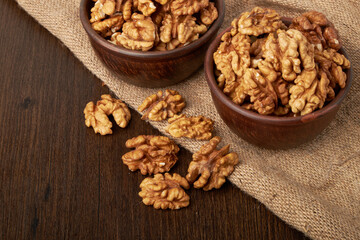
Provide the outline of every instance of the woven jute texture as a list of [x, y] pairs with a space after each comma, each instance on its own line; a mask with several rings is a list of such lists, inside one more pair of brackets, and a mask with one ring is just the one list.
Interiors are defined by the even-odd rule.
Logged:
[[[241, 162], [229, 179], [232, 183], [264, 204], [273, 212], [289, 224], [315, 239], [360, 239], [360, 81], [359, 77], [360, 45], [360, 22], [359, 18], [360, 4], [358, 0], [345, 0], [341, 1], [331, 0], [324, 1], [318, 0], [225, 0], [227, 8], [223, 28], [230, 25], [231, 20], [244, 11], [259, 6], [274, 8], [283, 16], [294, 17], [307, 10], [316, 10], [325, 13], [339, 30], [353, 67], [353, 85], [334, 121], [313, 141], [294, 149], [277, 151], [258, 148], [242, 140], [232, 133], [222, 121], [213, 105], [209, 90], [206, 83], [203, 70], [198, 71], [186, 81], [171, 88], [179, 91], [185, 98], [188, 104], [184, 113], [191, 115], [202, 115], [215, 119], [215, 134], [223, 138], [223, 143], [230, 143], [233, 151], [239, 154]], [[144, 98], [158, 90], [140, 88], [127, 84], [106, 69], [94, 53], [79, 20], [79, 10], [80, 0], [18, 0], [18, 4], [54, 35], [61, 40], [88, 69], [99, 78], [121, 99], [135, 109]], [[203, 142], [180, 139], [175, 139], [178, 143], [193, 152], [197, 150]], [[166, 123], [150, 123], [166, 135], [163, 129]]]

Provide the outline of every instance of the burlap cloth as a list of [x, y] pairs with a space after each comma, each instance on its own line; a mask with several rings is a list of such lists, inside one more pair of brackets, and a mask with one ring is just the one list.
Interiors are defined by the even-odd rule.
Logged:
[[[275, 8], [281, 15], [291, 17], [308, 10], [317, 10], [326, 14], [339, 30], [353, 67], [353, 85], [334, 121], [313, 141], [294, 149], [278, 151], [261, 149], [245, 142], [230, 131], [220, 118], [213, 104], [205, 79], [203, 70], [200, 70], [186, 81], [171, 88], [179, 91], [187, 101], [186, 114], [195, 115], [199, 114], [215, 119], [216, 134], [222, 137], [224, 143], [231, 143], [232, 149], [238, 153], [242, 161], [231, 176], [230, 181], [244, 191], [257, 199], [283, 220], [314, 239], [360, 239], [360, 94], [359, 67], [360, 53], [360, 24], [359, 17], [360, 5], [358, 0], [329, 1], [313, 0], [257, 0], [226, 0], [226, 13], [223, 28], [230, 25], [231, 20], [243, 11], [248, 10], [257, 5]], [[54, 35], [60, 39], [90, 71], [103, 81], [117, 96], [135, 109], [145, 97], [155, 92], [155, 89], [145, 89], [126, 84], [104, 67], [93, 51], [79, 20], [79, 8], [80, 0], [18, 0], [19, 5], [23, 8]], [[192, 152], [198, 149], [203, 142], [181, 139], [176, 141]], [[164, 133], [165, 123], [150, 123]]]

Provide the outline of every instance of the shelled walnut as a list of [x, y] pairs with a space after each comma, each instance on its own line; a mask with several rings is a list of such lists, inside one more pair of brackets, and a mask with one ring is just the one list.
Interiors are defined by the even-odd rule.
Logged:
[[213, 126], [213, 122], [211, 119], [201, 116], [196, 116], [188, 117], [183, 114], [179, 115], [176, 115], [168, 120], [169, 124], [165, 129], [170, 135], [177, 138], [181, 137], [194, 138], [198, 140], [207, 140], [211, 138], [212, 134]]
[[256, 7], [249, 12], [245, 12], [241, 14], [239, 18], [233, 20], [232, 24], [233, 28], [232, 30], [232, 34], [239, 32], [242, 34], [249, 35], [258, 36], [262, 34], [273, 32], [282, 27], [282, 22], [279, 14], [274, 10], [267, 8]]
[[146, 205], [152, 205], [156, 209], [179, 209], [188, 206], [190, 202], [190, 198], [183, 189], [189, 189], [190, 187], [186, 179], [175, 173], [171, 176], [168, 172], [163, 175], [161, 174], [156, 174], [153, 178], [149, 177], [143, 180], [140, 185], [141, 190], [138, 195], [143, 198], [142, 202]]
[[100, 133], [101, 135], [112, 134], [112, 124], [110, 120], [106, 116], [113, 115], [115, 121], [120, 128], [125, 128], [129, 122], [131, 118], [131, 114], [127, 106], [119, 99], [115, 99], [106, 94], [101, 96], [102, 99], [97, 102], [96, 105], [92, 102], [89, 102], [86, 106], [84, 110], [85, 118], [85, 123], [87, 127], [93, 127], [95, 133]]
[[140, 14], [135, 13], [131, 16], [131, 20], [124, 23], [122, 28], [123, 32], [121, 33], [117, 32], [112, 35], [111, 40], [114, 44], [118, 44], [128, 49], [146, 51], [152, 48], [158, 40], [157, 32], [156, 29], [156, 25], [152, 21], [150, 17], [146, 17]]
[[218, 12], [214, 3], [207, 0], [100, 0], [96, 1], [91, 9], [91, 14], [90, 22], [94, 30], [114, 44], [129, 49], [142, 51], [157, 50], [162, 51], [171, 50], [188, 44], [196, 40], [207, 31], [210, 26], [218, 17]]
[[216, 148], [219, 143], [220, 143], [221, 139], [220, 137], [214, 137], [206, 144], [201, 147], [199, 151], [193, 154], [193, 160], [190, 164], [188, 169], [188, 173], [186, 177], [187, 180], [194, 185], [195, 188], [202, 188], [206, 191], [210, 190], [214, 188], [219, 188], [226, 182], [226, 177], [230, 175], [233, 171], [235, 165], [239, 162], [237, 154], [233, 152], [229, 153], [230, 144], [218, 150]]
[[339, 37], [338, 32], [335, 28], [332, 22], [329, 21], [324, 14], [316, 11], [309, 11], [293, 19], [290, 27], [301, 31], [311, 44], [313, 44], [320, 52], [324, 49], [331, 48], [335, 49], [336, 51], [340, 49], [342, 45], [342, 41]]
[[127, 148], [135, 148], [135, 149], [123, 155], [122, 158], [123, 163], [128, 166], [131, 171], [135, 171], [139, 169], [142, 175], [151, 174], [155, 174], [169, 171], [173, 165], [177, 162], [178, 159], [176, 155], [179, 151], [179, 147], [172, 141], [168, 138], [164, 136], [141, 135], [128, 140], [127, 140], [125, 144]]
[[154, 121], [161, 121], [172, 117], [176, 114], [182, 111], [182, 110], [186, 105], [185, 101], [182, 97], [177, 91], [168, 89], [165, 91], [158, 91], [157, 93], [150, 96], [145, 99], [142, 104], [138, 107], [138, 111], [142, 112], [142, 111], [146, 110], [141, 119], [148, 119]]
[[213, 56], [216, 67], [215, 73], [217, 77], [218, 85], [227, 96], [235, 103], [246, 109], [254, 111], [264, 115], [295, 116], [307, 114], [323, 107], [326, 103], [335, 97], [338, 87], [342, 88], [346, 87], [346, 69], [350, 69], [350, 62], [338, 50], [341, 46], [341, 41], [333, 24], [322, 14], [314, 11], [308, 12], [294, 19], [289, 29], [285, 26], [280, 17], [274, 10], [256, 7], [249, 12], [245, 12], [233, 20], [231, 30], [223, 35], [219, 46]]

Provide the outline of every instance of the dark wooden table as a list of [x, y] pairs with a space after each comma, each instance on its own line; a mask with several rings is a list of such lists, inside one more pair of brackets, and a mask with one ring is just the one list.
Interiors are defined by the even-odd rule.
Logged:
[[[175, 239], [305, 239], [304, 235], [290, 227], [268, 210], [259, 202], [228, 183], [218, 190], [208, 192], [192, 189], [188, 191], [191, 198], [190, 207], [176, 211], [161, 211], [144, 205], [138, 195], [140, 183], [144, 177], [138, 172], [132, 173], [122, 164], [121, 157], [126, 151], [124, 144], [127, 139], [142, 134], [159, 134], [159, 132], [140, 119], [140, 115], [133, 111], [130, 125], [125, 130], [114, 127], [114, 134], [110, 136], [95, 135], [92, 129], [86, 127], [84, 123], [83, 109], [88, 101], [99, 99], [100, 95], [109, 92], [72, 54], [67, 48], [29, 16], [12, 0], [1, 0], [0, 15], [0, 74], [0, 239]], [[181, 148], [180, 160], [171, 171], [185, 175], [192, 154]]]

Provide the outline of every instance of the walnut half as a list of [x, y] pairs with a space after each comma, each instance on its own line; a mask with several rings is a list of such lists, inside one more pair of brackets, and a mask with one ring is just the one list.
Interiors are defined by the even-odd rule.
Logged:
[[135, 171], [139, 169], [142, 175], [151, 174], [155, 174], [169, 171], [173, 165], [177, 162], [178, 159], [176, 155], [179, 151], [179, 147], [172, 141], [168, 137], [162, 136], [141, 135], [128, 140], [127, 140], [125, 144], [127, 148], [135, 148], [135, 150], [129, 152], [123, 155], [122, 158], [123, 163], [128, 166], [131, 171]]
[[154, 94], [146, 98], [143, 102], [137, 109], [141, 112], [146, 110], [141, 119], [148, 119], [154, 121], [160, 121], [164, 120], [169, 117], [173, 117], [175, 114], [180, 112], [186, 105], [184, 100], [180, 94], [177, 91], [168, 89], [164, 92], [160, 90], [155, 94]]
[[226, 180], [225, 178], [230, 175], [233, 171], [235, 165], [239, 162], [238, 155], [233, 152], [229, 153], [230, 144], [218, 150], [216, 148], [219, 143], [220, 143], [221, 139], [220, 137], [214, 137], [206, 144], [201, 147], [199, 151], [193, 154], [193, 160], [190, 164], [188, 169], [188, 173], [186, 177], [187, 180], [194, 185], [195, 188], [202, 188], [206, 191], [210, 190], [214, 188], [218, 189], [224, 184]]
[[201, 116], [194, 116], [188, 117], [183, 114], [179, 115], [176, 115], [168, 120], [170, 124], [165, 129], [171, 136], [179, 138], [180, 137], [194, 138], [197, 140], [207, 140], [211, 138], [212, 134], [213, 126], [213, 122], [211, 119]]
[[95, 133], [100, 133], [101, 135], [112, 134], [112, 129], [111, 131], [112, 124], [110, 120], [109, 120], [107, 116], [112, 114], [116, 123], [122, 128], [125, 128], [129, 122], [131, 118], [131, 114], [128, 108], [125, 103], [124, 103], [119, 99], [113, 99], [110, 95], [106, 94], [101, 96], [102, 99], [97, 102], [96, 105], [92, 102], [89, 102], [86, 106], [84, 110], [85, 118], [85, 123], [87, 127], [93, 127]]
[[146, 205], [152, 205], [156, 209], [178, 209], [189, 206], [190, 197], [186, 193], [183, 188], [189, 189], [190, 187], [186, 179], [175, 173], [171, 176], [168, 172], [163, 175], [161, 174], [157, 174], [152, 178], [148, 177], [143, 180], [140, 185], [141, 190], [138, 195], [143, 198], [143, 203]]

